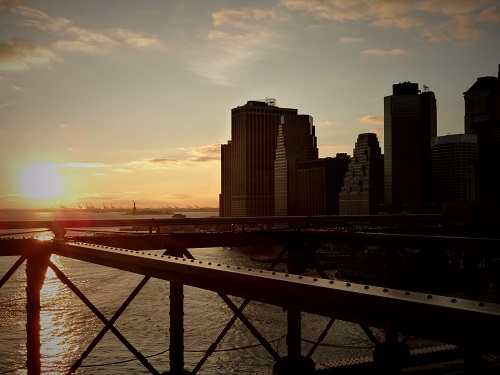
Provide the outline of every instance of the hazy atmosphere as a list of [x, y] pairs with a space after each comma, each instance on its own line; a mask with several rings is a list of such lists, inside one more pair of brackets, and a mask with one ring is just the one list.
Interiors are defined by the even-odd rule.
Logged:
[[383, 147], [383, 97], [392, 94], [392, 84], [407, 81], [418, 82], [436, 93], [438, 112], [438, 135], [463, 133], [464, 93], [480, 76], [497, 76], [500, 59], [500, 3], [496, 0], [393, 1], [299, 0], [226, 1], [221, 0], [133, 1], [32, 1], [0, 0], [0, 208], [52, 207], [62, 205], [75, 208], [80, 204], [131, 206], [133, 200], [144, 206], [217, 206], [220, 189], [220, 145], [230, 139], [230, 110], [250, 100], [276, 98], [277, 106], [299, 108], [299, 113], [313, 115], [321, 158], [341, 152], [351, 153], [359, 133], [376, 132]]

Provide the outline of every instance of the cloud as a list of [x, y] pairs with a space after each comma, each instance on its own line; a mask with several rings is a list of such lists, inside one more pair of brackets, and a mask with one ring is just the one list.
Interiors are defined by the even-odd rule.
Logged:
[[371, 25], [390, 28], [393, 27], [401, 29], [405, 29], [418, 28], [425, 26], [425, 21], [419, 18], [413, 17], [393, 17], [389, 18], [385, 18], [374, 21]]
[[188, 64], [188, 68], [197, 75], [204, 78], [213, 84], [223, 86], [238, 86], [248, 76], [254, 64], [272, 54], [282, 47], [282, 36], [274, 30], [277, 23], [285, 19], [277, 15], [273, 9], [252, 8], [229, 9], [225, 8], [212, 14], [213, 20], [213, 27], [204, 34], [204, 46], [195, 52], [196, 56]]
[[61, 167], [76, 168], [102, 168], [109, 167], [109, 165], [100, 162], [90, 163], [83, 163], [73, 162], [71, 163], [64, 163], [60, 165]]
[[364, 124], [372, 124], [383, 125], [384, 123], [384, 119], [385, 118], [376, 116], [370, 115], [366, 115], [368, 116], [364, 116], [358, 120], [359, 123]]
[[475, 26], [473, 21], [470, 18], [462, 16], [458, 16], [452, 20], [436, 26], [427, 28], [423, 30], [422, 35], [431, 42], [441, 43], [444, 42], [454, 42], [459, 45], [472, 45], [476, 44], [486, 35], [485, 31]]
[[16, 104], [16, 102], [14, 101], [10, 101], [0, 104], [0, 109], [6, 108], [12, 106]]
[[107, 53], [111, 48], [122, 47], [129, 47], [147, 50], [164, 50], [165, 46], [158, 36], [152, 34], [120, 28], [103, 28], [97, 29], [81, 27], [72, 20], [64, 17], [55, 16], [51, 16], [41, 10], [28, 6], [16, 1], [3, 1], [0, 5], [0, 9], [18, 18], [17, 25], [26, 28], [36, 29], [56, 37], [51, 43], [52, 50], [69, 52], [88, 53]]
[[420, 1], [408, 0], [359, 0], [355, 1], [339, 0], [281, 0], [281, 5], [290, 10], [304, 14], [310, 14], [316, 19], [334, 22], [363, 21], [371, 26], [388, 28], [409, 29], [416, 29], [424, 39], [433, 42], [448, 42], [460, 45], [467, 44], [475, 44], [486, 34], [483, 29], [485, 22], [500, 22], [500, 11], [496, 5], [491, 6], [492, 0], [479, 0], [475, 1], [463, 0], [424, 0]]
[[407, 55], [407, 52], [403, 49], [382, 50], [380, 49], [371, 49], [363, 51], [362, 50], [361, 54], [376, 56], [398, 56]]
[[351, 37], [341, 37], [340, 39], [339, 37], [339, 42], [343, 44], [357, 43], [362, 42], [365, 40], [361, 38]]
[[479, 20], [485, 22], [500, 22], [500, 7], [494, 6], [492, 7], [487, 9], [483, 11], [479, 14]]
[[338, 124], [336, 122], [328, 120], [324, 120], [326, 121], [321, 121], [314, 124], [315, 126], [328, 127], [333, 126], [337, 126]]
[[128, 170], [132, 169], [161, 169], [176, 168], [199, 165], [212, 165], [212, 161], [218, 163], [220, 160], [220, 144], [212, 144], [182, 149], [177, 150], [180, 151], [184, 154], [179, 157], [160, 157], [148, 159], [132, 161], [127, 164]]
[[221, 144], [212, 144], [210, 145], [202, 146], [191, 149], [190, 154], [193, 155], [189, 160], [190, 162], [197, 163], [204, 163], [214, 161], [219, 161], [221, 157], [221, 150], [220, 152]]
[[213, 21], [213, 25], [217, 27], [226, 26], [243, 29], [249, 29], [253, 28], [255, 21], [274, 21], [278, 19], [278, 17], [275, 11], [271, 9], [257, 8], [253, 8], [243, 7], [245, 8], [235, 9], [224, 8], [212, 14]]
[[37, 66], [45, 65], [55, 60], [56, 58], [55, 54], [50, 50], [24, 39], [18, 38], [12, 38], [6, 42], [0, 42], [0, 71], [25, 71]]

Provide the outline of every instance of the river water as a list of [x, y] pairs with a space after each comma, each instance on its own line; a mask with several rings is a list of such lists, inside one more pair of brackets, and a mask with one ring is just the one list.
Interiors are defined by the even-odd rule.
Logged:
[[[42, 293], [41, 332], [42, 373], [47, 374], [65, 374], [103, 327], [102, 322], [48, 269]], [[169, 343], [169, 283], [152, 278], [114, 325], [148, 360], [160, 372], [169, 371], [168, 349]], [[109, 320], [144, 276], [62, 257], [52, 256], [52, 260]], [[215, 293], [191, 287], [184, 287], [185, 328], [185, 369], [192, 370], [232, 316], [232, 312]], [[25, 310], [26, 300], [25, 292], [26, 280], [25, 269], [23, 265], [0, 290], [0, 374], [25, 374], [26, 352]], [[218, 351], [211, 356], [200, 370], [199, 374], [246, 374], [271, 371], [274, 361], [243, 324], [238, 320], [218, 346]], [[113, 333], [109, 332], [84, 361], [77, 374], [149, 374]], [[339, 321], [334, 324], [325, 340], [312, 357], [317, 364], [344, 358], [370, 355], [374, 349], [371, 342], [357, 325]], [[243, 312], [281, 355], [286, 355], [286, 313], [280, 308], [252, 301]], [[211, 260], [225, 264], [256, 268], [266, 268], [268, 264], [252, 262], [251, 256], [275, 255], [264, 249], [209, 248], [205, 249], [189, 249], [196, 259]], [[52, 212], [34, 213], [12, 213], [0, 212], [0, 221], [23, 220], [76, 219], [107, 219], [130, 218], [119, 213]], [[315, 341], [330, 319], [308, 314], [302, 314], [302, 335], [304, 340]], [[14, 263], [18, 257], [0, 257], [0, 278]], [[214, 213], [188, 212], [187, 217], [209, 216]], [[313, 344], [303, 340], [302, 351], [305, 355]], [[239, 298], [231, 297], [238, 306], [243, 301]], [[284, 271], [283, 266], [279, 266], [278, 271]], [[107, 228], [114, 231], [120, 228]]]

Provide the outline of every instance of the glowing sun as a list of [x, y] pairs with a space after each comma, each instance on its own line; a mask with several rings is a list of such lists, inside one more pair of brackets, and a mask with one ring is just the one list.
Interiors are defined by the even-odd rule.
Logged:
[[54, 164], [42, 163], [33, 162], [20, 170], [18, 181], [21, 195], [25, 197], [41, 199], [48, 199], [57, 197], [61, 195], [62, 189], [64, 184], [58, 170], [58, 166]]

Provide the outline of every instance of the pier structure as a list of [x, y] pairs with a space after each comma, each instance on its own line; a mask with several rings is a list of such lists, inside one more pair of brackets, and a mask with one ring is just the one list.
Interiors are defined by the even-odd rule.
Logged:
[[[197, 374], [236, 321], [240, 320], [270, 355], [274, 363], [268, 374], [400, 374], [404, 369], [453, 360], [462, 360], [458, 373], [484, 374], [499, 370], [496, 364], [485, 364], [484, 356], [497, 356], [500, 352], [500, 304], [478, 300], [478, 275], [481, 264], [492, 263], [497, 259], [500, 239], [474, 238], [398, 233], [373, 233], [374, 226], [386, 227], [442, 225], [445, 218], [439, 215], [390, 215], [355, 217], [298, 217], [167, 219], [163, 220], [141, 219], [112, 222], [106, 220], [54, 222], [0, 222], [0, 229], [48, 228], [54, 232], [54, 239], [45, 242], [34, 238], [4, 238], [0, 240], [0, 256], [15, 256], [19, 258], [0, 280], [0, 289], [22, 265], [26, 262], [26, 350], [26, 367], [29, 375], [41, 374], [40, 339], [40, 293], [48, 268], [105, 324], [103, 328], [70, 368], [64, 370], [68, 375], [76, 371], [108, 331], [112, 332], [151, 374]], [[170, 283], [170, 330], [169, 369], [156, 369], [114, 323], [152, 277]], [[408, 247], [446, 250], [461, 255], [465, 261], [467, 299], [398, 288], [395, 278], [394, 259], [402, 249]], [[109, 320], [90, 300], [51, 260], [52, 254], [139, 274], [144, 278]], [[212, 291], [233, 311], [233, 315], [194, 368], [186, 368], [184, 361], [184, 312], [187, 307], [182, 300], [185, 285]], [[348, 242], [381, 249], [386, 259], [384, 286], [333, 279], [312, 261], [322, 243], [340, 244]], [[329, 363], [315, 363], [314, 354], [335, 322], [340, 320], [358, 324], [375, 346], [371, 358], [357, 358]], [[267, 270], [247, 268], [194, 258], [188, 249], [210, 247], [239, 247], [254, 245], [277, 245], [282, 249]], [[287, 320], [286, 355], [282, 357], [245, 314], [244, 309], [252, 300], [282, 308]], [[329, 318], [329, 322], [307, 353], [302, 352], [302, 312]], [[128, 225], [150, 228], [143, 234], [132, 233], [69, 237], [65, 234], [71, 229], [114, 227]], [[215, 224], [228, 227], [229, 231], [162, 233], [161, 228], [169, 225], [194, 226]], [[436, 346], [411, 350], [403, 338], [411, 336], [432, 340]], [[312, 265], [318, 273], [317, 277], [303, 275], [305, 268]], [[278, 272], [274, 269], [279, 262], [286, 262], [287, 272]], [[374, 329], [384, 330], [385, 336], [382, 341], [373, 333]], [[245, 301], [238, 306], [229, 296], [241, 297]], [[372, 228], [361, 232], [359, 228]]]

